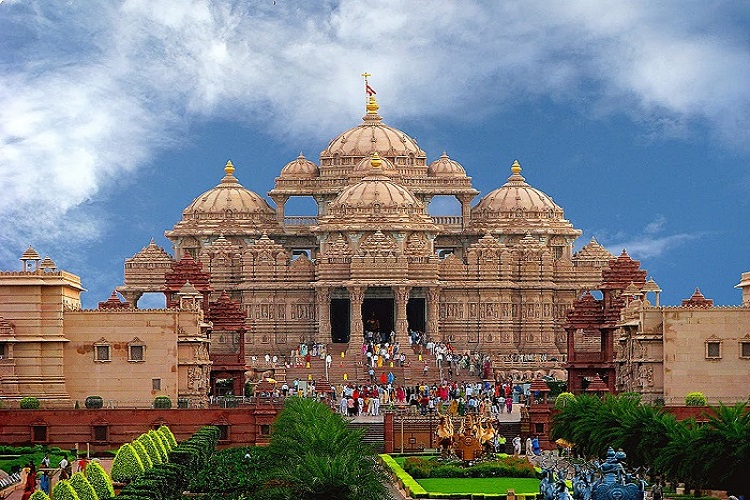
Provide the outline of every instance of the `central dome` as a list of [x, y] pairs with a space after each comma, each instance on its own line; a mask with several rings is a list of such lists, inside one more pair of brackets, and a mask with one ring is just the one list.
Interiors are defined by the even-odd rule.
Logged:
[[425, 212], [424, 204], [405, 188], [384, 175], [382, 169], [383, 161], [377, 154], [373, 154], [370, 161], [370, 167], [365, 178], [346, 188], [329, 204], [327, 214], [320, 219], [320, 226], [339, 226], [351, 228], [361, 224], [371, 230], [373, 226], [384, 227], [405, 226], [421, 227], [426, 225], [431, 228], [435, 227], [430, 217]]
[[321, 167], [328, 167], [345, 166], [354, 167], [363, 159], [377, 153], [383, 158], [394, 164], [397, 168], [401, 166], [426, 166], [426, 153], [420, 149], [415, 140], [399, 130], [384, 124], [381, 117], [376, 111], [380, 108], [372, 95], [367, 105], [367, 112], [361, 124], [344, 132], [330, 142], [328, 147], [321, 152], [320, 159]]

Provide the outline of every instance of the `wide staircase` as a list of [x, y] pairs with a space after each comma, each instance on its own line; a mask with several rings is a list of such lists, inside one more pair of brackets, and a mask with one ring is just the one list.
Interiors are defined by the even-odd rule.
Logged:
[[[407, 346], [403, 349], [406, 355], [406, 363], [402, 368], [397, 362], [389, 363], [383, 363], [382, 367], [373, 367], [376, 384], [380, 382], [382, 374], [387, 377], [389, 373], [394, 373], [394, 385], [417, 385], [424, 381], [430, 383], [440, 380], [441, 375], [436, 363], [436, 358], [425, 349], [420, 361], [419, 347]], [[327, 352], [331, 354], [332, 362], [328, 372], [328, 380], [331, 384], [336, 385], [346, 382], [353, 384], [366, 384], [370, 382], [368, 358], [362, 354], [361, 344], [350, 343], [336, 343], [326, 344]], [[325, 360], [318, 357], [311, 357], [309, 366], [305, 363], [304, 358], [300, 356], [300, 363], [292, 362], [288, 368], [276, 371], [276, 379], [290, 381], [294, 379], [305, 380], [326, 380]], [[457, 376], [455, 369], [453, 375], [450, 379], [457, 382], [478, 381], [478, 377], [470, 375], [468, 370], [461, 370]], [[449, 379], [447, 364], [443, 362], [442, 378]], [[425, 361], [428, 365], [427, 375], [424, 374]]]
[[384, 433], [384, 425], [382, 419], [379, 421], [361, 422], [351, 421], [348, 425], [349, 429], [363, 430], [362, 442], [372, 445], [376, 453], [383, 453], [385, 440]]

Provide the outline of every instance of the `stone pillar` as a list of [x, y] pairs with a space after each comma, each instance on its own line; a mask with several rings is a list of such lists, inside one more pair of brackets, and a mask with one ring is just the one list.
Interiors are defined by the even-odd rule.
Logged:
[[137, 309], [137, 304], [139, 300], [143, 294], [143, 292], [137, 291], [126, 291], [118, 290], [128, 303], [129, 303], [130, 307]]
[[384, 414], [384, 453], [394, 453], [394, 417], [395, 413], [392, 411], [386, 411]]
[[436, 287], [426, 288], [427, 296], [426, 304], [427, 308], [427, 314], [426, 333], [429, 338], [435, 340], [439, 338], [438, 323], [440, 289]]
[[411, 288], [412, 287], [403, 286], [392, 287], [395, 297], [396, 319], [395, 331], [396, 333], [396, 340], [404, 342], [407, 340], [408, 333], [407, 305]]
[[316, 300], [318, 311], [318, 338], [314, 340], [318, 342], [328, 343], [331, 339], [330, 306], [331, 292], [331, 288], [327, 287], [321, 287], [316, 289]]
[[461, 205], [462, 219], [462, 229], [465, 229], [469, 226], [470, 220], [471, 202], [474, 196], [468, 196], [465, 195], [461, 196], [456, 196]]
[[271, 197], [274, 201], [276, 206], [276, 217], [279, 224], [283, 226], [285, 214], [285, 204], [289, 197], [280, 195], [275, 195]]
[[357, 335], [356, 340], [360, 341], [364, 331], [362, 315], [362, 306], [366, 287], [360, 286], [347, 287], [350, 300], [350, 337]]

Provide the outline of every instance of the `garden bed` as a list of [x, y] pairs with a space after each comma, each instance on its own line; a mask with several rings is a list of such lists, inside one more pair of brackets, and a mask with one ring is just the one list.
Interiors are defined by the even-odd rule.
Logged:
[[[424, 478], [416, 479], [406, 472], [402, 466], [409, 457], [402, 456], [394, 457], [387, 455], [379, 455], [383, 463], [389, 468], [400, 487], [406, 491], [408, 495], [414, 498], [451, 498], [494, 499], [506, 499], [508, 490], [512, 490], [517, 497], [522, 497], [530, 500], [536, 497], [539, 490], [539, 479], [534, 478], [500, 477], [462, 477], [440, 478]], [[420, 459], [429, 459], [429, 456], [421, 456]]]

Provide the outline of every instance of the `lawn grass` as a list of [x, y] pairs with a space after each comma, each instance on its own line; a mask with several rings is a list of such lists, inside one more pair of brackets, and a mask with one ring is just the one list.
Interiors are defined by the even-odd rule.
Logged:
[[530, 478], [441, 478], [419, 479], [417, 481], [423, 488], [429, 492], [472, 494], [477, 493], [498, 493], [505, 494], [509, 489], [514, 490], [516, 494], [533, 494], [539, 492], [539, 480]]

